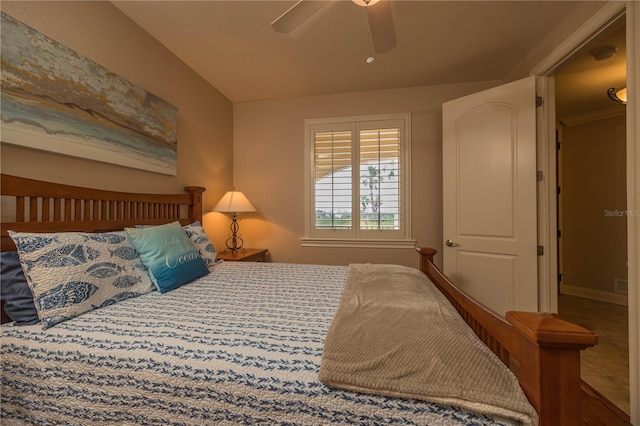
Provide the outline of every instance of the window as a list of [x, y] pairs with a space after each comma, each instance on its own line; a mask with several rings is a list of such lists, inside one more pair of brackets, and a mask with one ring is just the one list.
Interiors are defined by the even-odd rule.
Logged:
[[413, 247], [414, 241], [410, 240], [409, 160], [410, 118], [409, 114], [366, 117], [355, 117], [309, 120], [305, 121], [307, 165], [306, 198], [306, 236], [302, 240], [303, 245], [356, 246]]

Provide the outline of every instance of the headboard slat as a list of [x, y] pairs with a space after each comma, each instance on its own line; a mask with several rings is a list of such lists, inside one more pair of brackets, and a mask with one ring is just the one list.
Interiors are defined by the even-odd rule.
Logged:
[[50, 208], [50, 198], [43, 198], [42, 201], [41, 219], [43, 222], [47, 222], [51, 221]]
[[60, 221], [62, 216], [62, 204], [64, 200], [59, 198], [54, 198], [53, 203], [54, 208], [53, 213], [53, 220], [56, 221]]
[[29, 220], [32, 221], [37, 220], [39, 216], [38, 213], [38, 199], [35, 197], [28, 197], [29, 203]]
[[25, 201], [26, 203], [25, 197], [21, 196], [17, 196], [19, 197], [16, 197], [16, 220], [19, 221], [24, 221], [25, 219]]
[[75, 212], [73, 220], [79, 220], [80, 216], [81, 218], [82, 210], [82, 204], [80, 200], [76, 199], [74, 199], [74, 208], [75, 206], [74, 212]]

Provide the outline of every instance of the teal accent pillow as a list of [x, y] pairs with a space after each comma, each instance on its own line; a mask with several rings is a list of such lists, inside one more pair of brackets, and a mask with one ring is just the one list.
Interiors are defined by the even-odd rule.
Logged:
[[[208, 237], [199, 221], [196, 221], [190, 224], [182, 226], [183, 227], [192, 244], [197, 250], [210, 271], [222, 261], [217, 258], [217, 252], [214, 246]], [[136, 225], [135, 228], [145, 228], [153, 225]]]
[[124, 228], [130, 241], [139, 253], [142, 261], [148, 269], [152, 280], [156, 287], [161, 293], [165, 293], [210, 272], [179, 222], [174, 222], [169, 224], [143, 228]]

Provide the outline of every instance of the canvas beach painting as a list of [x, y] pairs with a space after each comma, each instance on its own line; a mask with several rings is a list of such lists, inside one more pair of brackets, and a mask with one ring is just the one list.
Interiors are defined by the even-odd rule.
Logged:
[[177, 131], [178, 111], [176, 107], [24, 24], [2, 12], [1, 29], [1, 142], [6, 143], [171, 175], [177, 175]]

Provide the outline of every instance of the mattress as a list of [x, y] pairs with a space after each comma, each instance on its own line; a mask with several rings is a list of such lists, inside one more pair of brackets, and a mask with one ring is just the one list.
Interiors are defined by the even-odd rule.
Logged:
[[318, 374], [325, 337], [339, 303], [348, 268], [343, 266], [224, 262], [208, 275], [166, 294], [155, 292], [92, 311], [43, 331], [41, 326], [2, 326], [1, 369], [1, 419], [3, 424], [132, 425], [284, 424], [288, 425], [351, 424], [374, 425], [476, 425], [515, 424], [503, 419], [494, 419], [453, 407], [420, 401], [371, 395], [333, 389], [319, 382]]

